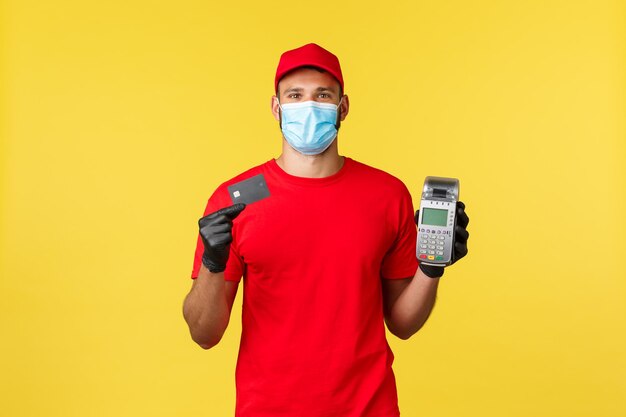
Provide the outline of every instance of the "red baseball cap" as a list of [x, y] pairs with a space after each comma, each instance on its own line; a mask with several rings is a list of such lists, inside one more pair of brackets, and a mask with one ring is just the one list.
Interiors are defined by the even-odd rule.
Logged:
[[280, 79], [290, 71], [305, 66], [313, 66], [324, 70], [328, 72], [336, 78], [340, 84], [343, 91], [344, 85], [340, 64], [338, 58], [333, 54], [325, 49], [314, 43], [310, 43], [298, 48], [284, 52], [281, 56], [277, 69], [275, 79], [275, 89], [276, 91]]

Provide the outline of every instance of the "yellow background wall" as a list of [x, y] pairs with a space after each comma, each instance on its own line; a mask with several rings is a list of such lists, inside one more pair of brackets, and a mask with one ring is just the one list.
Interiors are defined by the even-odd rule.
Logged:
[[281, 2], [5, 0], [2, 12], [0, 300], [0, 415], [5, 416], [233, 416], [235, 396], [234, 372], [240, 329], [240, 292], [228, 332], [218, 347], [205, 352], [191, 341], [182, 316], [182, 300], [192, 284], [189, 278], [198, 220], [210, 193], [221, 182], [251, 166], [279, 155], [281, 135], [269, 109], [275, 68], [281, 52], [315, 40], [341, 58], [352, 108], [340, 134], [340, 152], [399, 176], [412, 191], [417, 206], [425, 175], [455, 176], [461, 178], [461, 195], [471, 219], [470, 255], [445, 274], [434, 314], [425, 328], [407, 342], [391, 337], [402, 416], [568, 416], [618, 417], [626, 415], [626, 237], [626, 8], [623, 1], [415, 1], [369, 2], [350, 1]]

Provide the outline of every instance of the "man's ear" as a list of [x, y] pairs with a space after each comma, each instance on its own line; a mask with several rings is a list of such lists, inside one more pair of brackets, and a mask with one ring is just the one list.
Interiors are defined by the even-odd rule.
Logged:
[[280, 111], [279, 102], [277, 96], [273, 95], [271, 99], [271, 110], [274, 117], [277, 121], [280, 121]]
[[339, 107], [340, 121], [343, 121], [345, 119], [349, 112], [349, 99], [347, 95], [343, 95], [341, 102]]

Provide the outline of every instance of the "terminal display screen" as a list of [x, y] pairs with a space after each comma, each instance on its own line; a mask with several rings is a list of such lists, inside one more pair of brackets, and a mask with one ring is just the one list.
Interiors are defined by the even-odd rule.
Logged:
[[448, 210], [444, 209], [440, 209], [424, 208], [423, 213], [422, 224], [426, 225], [441, 226], [447, 226]]

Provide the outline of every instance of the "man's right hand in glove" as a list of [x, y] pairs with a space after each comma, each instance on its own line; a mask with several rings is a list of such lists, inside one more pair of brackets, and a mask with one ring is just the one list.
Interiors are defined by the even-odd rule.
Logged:
[[207, 269], [214, 274], [225, 271], [227, 261], [229, 256], [230, 244], [232, 241], [232, 232], [233, 220], [245, 209], [245, 204], [240, 203], [219, 210], [204, 217], [199, 220], [199, 231], [204, 247], [202, 262]]

